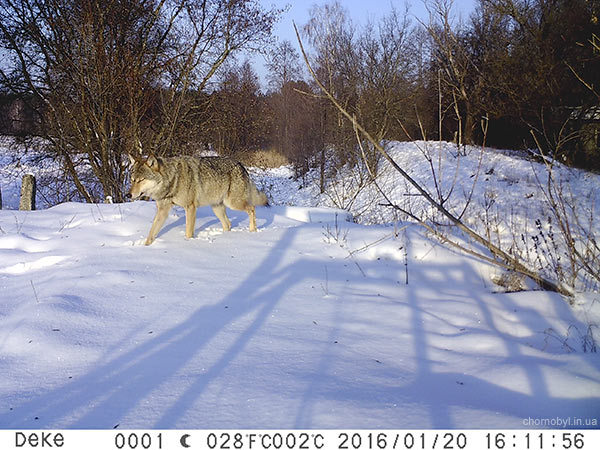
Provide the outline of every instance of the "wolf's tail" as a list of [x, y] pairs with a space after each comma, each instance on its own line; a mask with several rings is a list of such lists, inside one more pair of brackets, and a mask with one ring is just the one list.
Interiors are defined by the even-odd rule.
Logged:
[[251, 200], [253, 205], [258, 206], [270, 206], [266, 195], [263, 191], [259, 191], [257, 187], [252, 183], [251, 194]]

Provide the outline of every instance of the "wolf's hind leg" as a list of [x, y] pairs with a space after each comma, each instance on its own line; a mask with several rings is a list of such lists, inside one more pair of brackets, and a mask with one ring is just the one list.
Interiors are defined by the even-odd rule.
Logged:
[[225, 199], [225, 204], [229, 207], [236, 210], [244, 211], [248, 214], [249, 218], [249, 231], [253, 232], [257, 231], [256, 222], [255, 206], [249, 201], [245, 199], [234, 199], [230, 196], [230, 197]]
[[249, 219], [249, 231], [251, 232], [255, 232], [257, 231], [256, 220], [255, 208], [252, 204], [246, 208], [246, 212], [248, 213]]
[[246, 199], [234, 199], [233, 200], [231, 196], [225, 199], [225, 204], [229, 207], [236, 210], [244, 211], [248, 214], [249, 218], [249, 231], [253, 232], [257, 231], [256, 222], [255, 206], [251, 202]]
[[225, 231], [230, 231], [231, 229], [231, 224], [226, 214], [226, 209], [224, 204], [221, 204], [217, 205], [213, 205], [212, 208], [213, 211], [216, 216], [220, 221], [223, 227], [224, 232]]

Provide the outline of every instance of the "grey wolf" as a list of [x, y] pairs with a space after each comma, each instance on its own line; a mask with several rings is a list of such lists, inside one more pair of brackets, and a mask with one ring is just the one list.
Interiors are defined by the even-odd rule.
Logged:
[[151, 156], [145, 159], [135, 158], [129, 155], [131, 166], [131, 187], [127, 197], [135, 199], [146, 196], [156, 201], [157, 211], [145, 243], [149, 245], [153, 242], [164, 223], [172, 206], [177, 205], [184, 208], [186, 216], [186, 238], [193, 238], [197, 207], [210, 205], [214, 213], [221, 223], [224, 231], [231, 230], [231, 224], [226, 213], [226, 207], [247, 212], [250, 223], [249, 229], [253, 232], [257, 229], [256, 225], [255, 206], [269, 205], [266, 197], [251, 180], [247, 171], [241, 163], [226, 157], [199, 157], [183, 156], [167, 158]]

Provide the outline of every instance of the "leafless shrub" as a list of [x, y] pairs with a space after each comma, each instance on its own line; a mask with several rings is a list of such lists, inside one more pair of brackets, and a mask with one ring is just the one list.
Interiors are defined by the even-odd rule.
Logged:
[[547, 220], [548, 226], [545, 232], [539, 219], [536, 223], [539, 233], [539, 237], [536, 242], [543, 252], [543, 257], [554, 270], [555, 274], [574, 288], [584, 288], [595, 291], [600, 290], [600, 241], [599, 230], [596, 224], [594, 207], [596, 200], [594, 191], [590, 192], [587, 197], [577, 197], [562, 180], [558, 179], [554, 170], [554, 162], [546, 162], [547, 178], [545, 185], [540, 182], [540, 188], [544, 195], [551, 214]]
[[577, 325], [570, 325], [565, 332], [564, 335], [551, 328], [545, 329], [544, 334], [546, 335], [545, 344], [548, 347], [550, 339], [557, 341], [566, 352], [571, 353], [576, 351], [573, 343], [569, 344], [569, 340], [573, 340], [576, 334], [577, 335], [581, 349], [584, 353], [596, 353], [598, 350], [598, 344], [593, 330], [598, 329], [598, 325], [588, 325], [583, 333]]
[[332, 226], [329, 222], [323, 226], [323, 241], [326, 243], [331, 244], [335, 243], [341, 247], [345, 247], [347, 243], [347, 237], [349, 232], [349, 228], [344, 228], [339, 222], [338, 218], [338, 214], [336, 212], [334, 220], [334, 224]]

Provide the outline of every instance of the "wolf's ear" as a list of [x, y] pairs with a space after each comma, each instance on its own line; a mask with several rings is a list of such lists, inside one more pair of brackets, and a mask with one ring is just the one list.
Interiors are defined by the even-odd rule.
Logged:
[[146, 161], [146, 165], [151, 169], [156, 172], [160, 172], [160, 160], [151, 154]]

